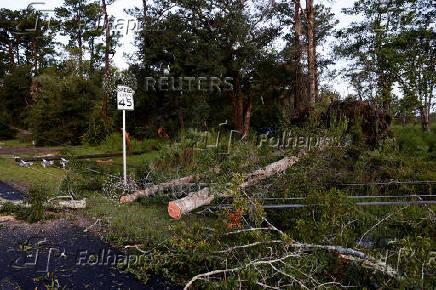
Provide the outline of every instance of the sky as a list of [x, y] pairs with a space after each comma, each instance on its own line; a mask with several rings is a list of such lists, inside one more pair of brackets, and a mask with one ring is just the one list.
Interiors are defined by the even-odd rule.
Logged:
[[[121, 70], [127, 68], [130, 60], [128, 54], [134, 53], [136, 48], [133, 44], [134, 38], [134, 32], [130, 30], [126, 32], [127, 28], [127, 22], [130, 20], [129, 24], [130, 28], [135, 24], [134, 19], [123, 11], [126, 9], [137, 7], [142, 7], [142, 0], [116, 0], [112, 5], [108, 6], [108, 13], [114, 16], [116, 20], [124, 21], [123, 37], [120, 40], [121, 46], [117, 48], [117, 51], [112, 60], [117, 67]], [[31, 5], [36, 9], [41, 10], [51, 10], [62, 5], [63, 0], [1, 0], [0, 7], [15, 10], [24, 9]], [[342, 14], [341, 9], [352, 5], [354, 1], [350, 0], [321, 0], [326, 6], [330, 6], [332, 10], [339, 22], [338, 29], [346, 26], [353, 21], [353, 17]], [[353, 91], [348, 85], [345, 79], [336, 78], [333, 83], [331, 81], [327, 84], [343, 96], [347, 95]], [[347, 64], [345, 61], [341, 61], [331, 68], [341, 71]], [[332, 38], [329, 43], [326, 44], [325, 48], [321, 48], [322, 52], [320, 53], [328, 53], [334, 39]], [[51, 16], [55, 14], [52, 12], [47, 12]], [[304, 9], [304, 1], [301, 1]]]

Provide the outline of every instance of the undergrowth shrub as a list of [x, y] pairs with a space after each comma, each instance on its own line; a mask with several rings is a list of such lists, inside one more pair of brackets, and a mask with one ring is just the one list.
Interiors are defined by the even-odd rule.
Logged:
[[97, 115], [97, 118], [94, 118], [89, 121], [88, 127], [86, 131], [81, 138], [81, 142], [84, 144], [94, 145], [98, 145], [106, 139], [106, 138], [109, 134], [110, 128], [107, 128], [101, 117], [102, 116]]
[[44, 218], [45, 213], [44, 210], [44, 204], [48, 199], [48, 190], [45, 186], [41, 185], [32, 185], [29, 189], [29, 198], [30, 196], [29, 202], [31, 205], [30, 211], [28, 216], [27, 219], [28, 222], [33, 223], [38, 221]]
[[408, 155], [417, 156], [422, 156], [428, 154], [434, 157], [436, 150], [436, 131], [425, 132], [420, 128], [412, 126], [408, 126], [404, 128], [398, 127], [394, 129], [396, 134], [400, 152], [404, 153]]
[[5, 111], [0, 109], [0, 140], [4, 140], [11, 139], [15, 136], [17, 132], [15, 129], [11, 128], [9, 124], [10, 120], [9, 121], [8, 115]]
[[[67, 172], [61, 183], [60, 187], [60, 191], [68, 195], [72, 195], [73, 197], [78, 199], [89, 196], [93, 192], [102, 190], [105, 178], [105, 174], [111, 174], [111, 168], [105, 168], [97, 166], [93, 163], [83, 160], [79, 160], [71, 158], [67, 164]], [[120, 174], [118, 173], [112, 173], [115, 174]]]

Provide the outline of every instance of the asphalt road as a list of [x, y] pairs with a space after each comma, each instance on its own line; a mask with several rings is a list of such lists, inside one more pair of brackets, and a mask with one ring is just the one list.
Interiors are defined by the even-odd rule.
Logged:
[[8, 200], [22, 200], [24, 197], [25, 196], [21, 193], [15, 190], [8, 185], [0, 181], [0, 198], [2, 198]]
[[[121, 265], [125, 269], [130, 265], [143, 261], [144, 257], [124, 254], [96, 236], [84, 230], [70, 219], [47, 220], [42, 223], [30, 224], [20, 221], [8, 221], [0, 222], [0, 290], [19, 289], [45, 289], [49, 286], [60, 287], [57, 289], [180, 289], [167, 279], [154, 275], [150, 275], [146, 285], [130, 274], [118, 270], [116, 265]], [[0, 197], [11, 200], [23, 198], [23, 194], [14, 190], [4, 183], [0, 181]]]

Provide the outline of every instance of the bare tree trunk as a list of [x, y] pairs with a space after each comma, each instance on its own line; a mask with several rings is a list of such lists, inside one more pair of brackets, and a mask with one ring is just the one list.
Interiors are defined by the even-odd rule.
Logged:
[[316, 99], [316, 85], [317, 81], [316, 64], [315, 65], [316, 57], [316, 51], [314, 39], [314, 19], [313, 4], [313, 0], [306, 0], [307, 19], [308, 27], [307, 35], [308, 39], [308, 61], [309, 83], [309, 102], [310, 106], [314, 106]]
[[10, 65], [13, 66], [14, 66], [15, 62], [13, 46], [12, 41], [8, 38], [7, 42], [8, 44], [8, 49], [10, 60]]
[[95, 40], [94, 37], [92, 37], [89, 42], [90, 56], [90, 73], [92, 74], [94, 71], [95, 56], [94, 55], [95, 50], [94, 43]]
[[103, 119], [105, 123], [106, 124], [107, 124], [108, 118], [108, 106], [109, 84], [109, 60], [110, 38], [109, 23], [106, 4], [106, 0], [102, 0], [103, 11], [104, 15], [105, 35], [105, 40], [106, 44], [105, 47], [105, 64], [104, 85], [103, 103], [102, 107]]
[[180, 107], [179, 106], [178, 114], [179, 122], [181, 131], [185, 130], [184, 129], [184, 120], [182, 111]]
[[236, 75], [235, 79], [232, 99], [232, 103], [234, 118], [234, 126], [235, 130], [239, 132], [239, 134], [242, 134], [243, 130], [243, 98], [241, 84], [241, 77], [240, 72], [237, 72]]
[[251, 121], [252, 111], [252, 106], [253, 96], [251, 93], [249, 96], [248, 105], [246, 111], [244, 125], [243, 136], [248, 136], [249, 134]]
[[21, 64], [20, 63], [20, 59], [21, 61], [20, 56], [20, 52], [19, 47], [20, 45], [18, 41], [16, 43], [15, 49], [16, 49], [17, 65]]
[[37, 48], [36, 43], [35, 36], [32, 36], [32, 45], [33, 49], [34, 65], [34, 73], [36, 77], [37, 74], [38, 67], [37, 56]]
[[[315, 77], [316, 81], [315, 86], [315, 95], [316, 97], [320, 97], [319, 94], [319, 75], [318, 62], [318, 58], [316, 52], [316, 48], [315, 51]], [[315, 42], [314, 46], [317, 47], [317, 43]]]
[[295, 0], [295, 8], [294, 17], [295, 23], [294, 27], [295, 39], [295, 89], [294, 106], [295, 110], [299, 110], [300, 106], [301, 98], [301, 85], [302, 63], [301, 65], [302, 57], [301, 34], [301, 23], [300, 4], [300, 0]]
[[428, 132], [430, 131], [429, 120], [429, 106], [427, 105], [425, 105], [424, 108], [421, 109], [421, 123], [423, 131]]
[[79, 50], [79, 70], [82, 76], [82, 72], [83, 66], [82, 68], [83, 58], [83, 46], [82, 39], [81, 24], [80, 26], [81, 20], [81, 13], [80, 11], [81, 7], [80, 7], [78, 12], [77, 13], [79, 28], [77, 38]]
[[182, 131], [184, 130], [184, 123], [183, 112], [182, 108], [180, 104], [180, 99], [183, 95], [180, 96], [176, 98], [176, 103], [178, 114], [179, 124], [181, 132]]

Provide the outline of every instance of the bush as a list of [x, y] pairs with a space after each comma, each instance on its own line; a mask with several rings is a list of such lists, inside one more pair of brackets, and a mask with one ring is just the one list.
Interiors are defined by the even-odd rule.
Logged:
[[44, 217], [44, 209], [43, 205], [47, 200], [47, 188], [41, 185], [33, 185], [29, 190], [31, 209], [28, 218], [27, 216], [27, 221], [31, 223], [33, 223], [43, 219]]
[[14, 138], [14, 137], [17, 132], [16, 130], [10, 127], [8, 117], [6, 113], [7, 112], [0, 112], [0, 140], [5, 140]]
[[0, 208], [0, 213], [5, 214], [15, 214], [16, 218], [32, 223], [37, 222], [45, 218], [44, 204], [47, 200], [47, 188], [41, 185], [33, 185], [29, 190], [30, 199], [28, 201], [32, 207], [26, 208], [14, 204], [9, 202], [4, 203], [3, 207]]
[[81, 138], [82, 142], [83, 143], [91, 145], [98, 145], [105, 140], [109, 133], [109, 128], [106, 127], [101, 117], [96, 120], [96, 118], [94, 118], [89, 122], [87, 131], [85, 133]]
[[402, 128], [396, 127], [394, 130], [397, 136], [397, 140], [399, 147], [400, 151], [409, 155], [416, 156], [421, 156], [430, 153], [436, 152], [436, 134], [434, 131], [430, 132], [424, 132], [421, 128], [413, 126], [407, 126], [409, 127]]
[[112, 133], [112, 134], [108, 136], [101, 142], [101, 146], [100, 147], [106, 152], [122, 152], [123, 148], [123, 144], [122, 141], [123, 139], [122, 134], [116, 133]]
[[74, 75], [64, 78], [53, 72], [44, 74], [36, 78], [34, 82], [38, 83], [41, 89], [39, 94], [33, 97], [34, 104], [31, 107], [27, 121], [34, 134], [37, 145], [45, 145], [50, 144], [57, 145], [66, 143], [70, 143], [74, 145], [80, 143], [80, 137], [86, 132], [89, 127], [89, 120], [93, 113], [96, 102], [101, 94], [100, 90], [92, 80], [84, 79]]

